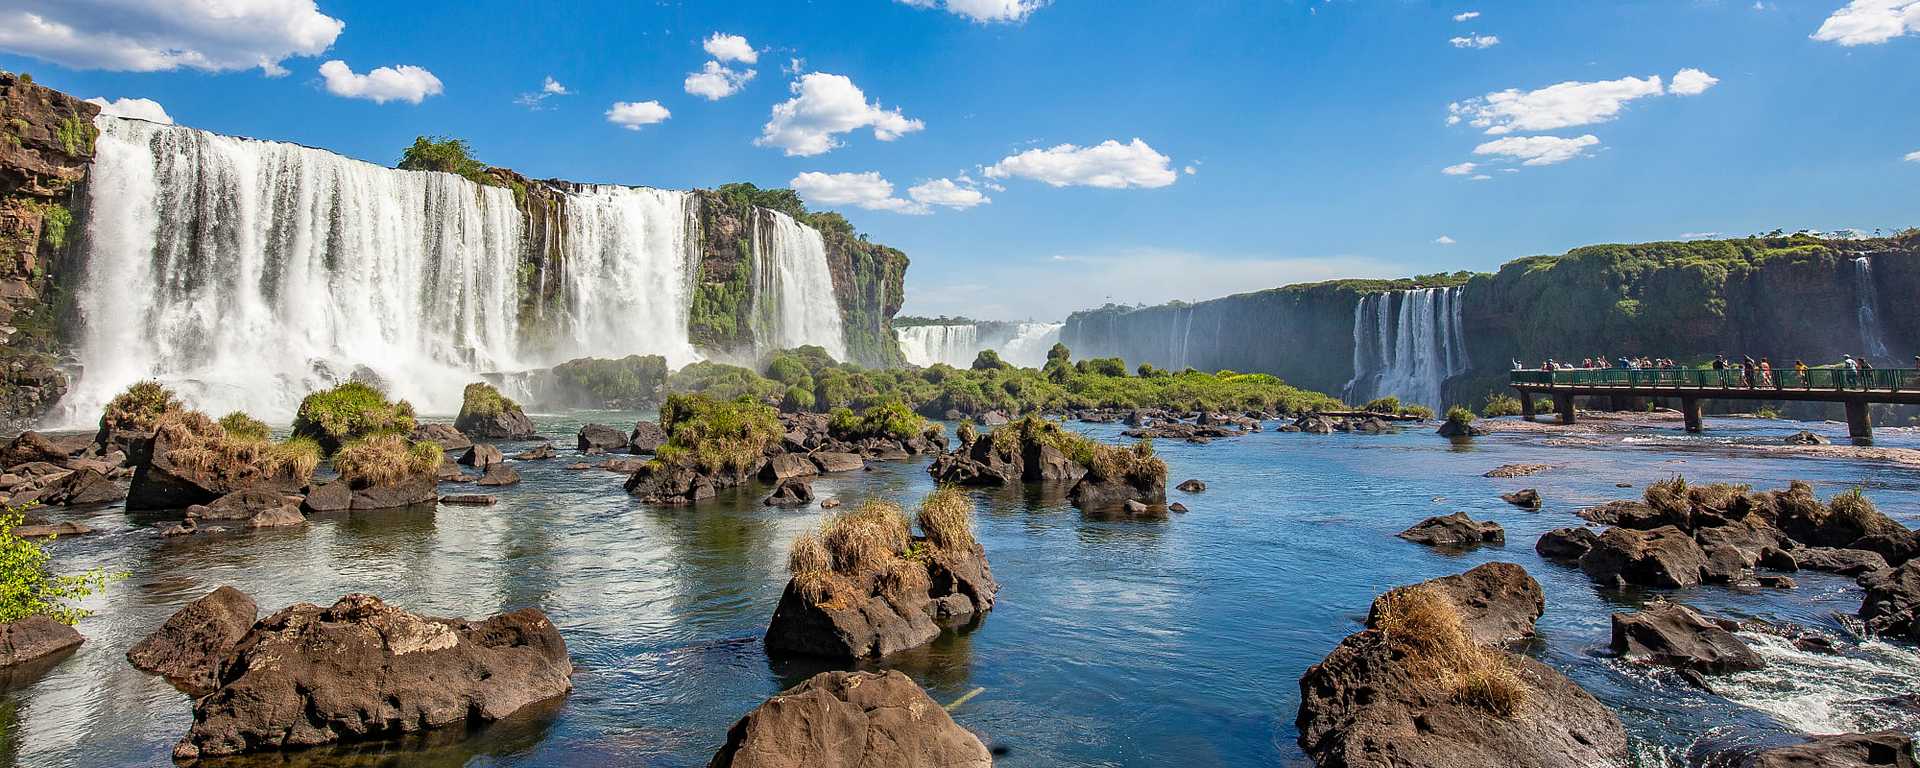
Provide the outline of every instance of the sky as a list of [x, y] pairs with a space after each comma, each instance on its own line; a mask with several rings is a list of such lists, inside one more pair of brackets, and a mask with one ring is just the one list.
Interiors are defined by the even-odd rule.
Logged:
[[1575, 3], [1371, 0], [733, 0], [377, 2], [348, 0], [0, 0], [0, 66], [118, 111], [224, 133], [300, 143], [387, 165], [419, 134], [464, 137], [483, 161], [537, 177], [692, 189], [737, 181], [798, 189], [813, 207], [840, 210], [873, 239], [909, 253], [906, 314], [1049, 320], [1099, 304], [1191, 301], [1305, 281], [1496, 268], [1509, 260], [1591, 244], [1738, 235], [1774, 230], [1895, 229], [1920, 225], [1920, 0], [1661, 0]]

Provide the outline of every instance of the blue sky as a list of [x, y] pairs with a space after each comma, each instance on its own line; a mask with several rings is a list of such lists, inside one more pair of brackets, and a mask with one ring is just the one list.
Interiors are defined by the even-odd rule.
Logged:
[[[760, 2], [391, 3], [338, 0], [231, 0], [241, 19], [202, 19], [177, 0], [0, 0], [0, 65], [81, 97], [152, 99], [176, 122], [225, 133], [298, 142], [389, 165], [416, 134], [464, 136], [483, 160], [534, 176], [683, 188], [744, 180], [767, 186], [799, 185], [817, 205], [843, 210], [863, 232], [910, 253], [908, 313], [1047, 320], [1108, 301], [1192, 300], [1300, 281], [1494, 267], [1513, 258], [1587, 244], [1805, 228], [1900, 227], [1919, 225], [1920, 105], [1920, 0], [1522, 2], [1003, 0], [831, 0]], [[527, 106], [549, 77], [565, 89]]]

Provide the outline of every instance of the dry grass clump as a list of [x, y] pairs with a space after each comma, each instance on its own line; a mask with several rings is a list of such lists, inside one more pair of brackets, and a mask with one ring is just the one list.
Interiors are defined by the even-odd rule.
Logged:
[[1098, 480], [1122, 480], [1135, 485], [1147, 485], [1164, 476], [1167, 470], [1165, 462], [1155, 455], [1150, 439], [1142, 439], [1131, 446], [1117, 446], [1095, 443], [1089, 468], [1089, 475]]
[[363, 438], [348, 444], [333, 456], [332, 462], [340, 478], [356, 486], [390, 485], [423, 476], [432, 476], [444, 460], [444, 453], [437, 444], [426, 442], [415, 443], [399, 434], [383, 433]]
[[143, 432], [152, 429], [162, 416], [183, 410], [184, 406], [175, 396], [173, 392], [155, 380], [143, 380], [133, 384], [110, 401], [102, 416], [100, 426], [104, 429], [117, 428], [134, 430]]
[[[811, 603], [825, 607], [846, 607], [878, 594], [897, 604], [927, 595], [929, 584], [925, 550], [913, 542], [907, 516], [897, 504], [873, 499], [856, 508], [830, 516], [818, 532], [809, 532], [796, 539], [789, 553], [788, 563], [797, 591]], [[953, 535], [955, 503], [951, 497], [936, 493], [923, 504], [923, 516], [928, 505], [935, 509], [935, 517], [946, 516], [934, 525], [946, 535]], [[968, 543], [972, 541], [968, 523], [972, 505], [962, 497], [959, 523]]]
[[910, 542], [907, 519], [899, 506], [887, 501], [871, 500], [854, 509], [833, 515], [823, 526], [822, 537], [835, 571], [850, 575], [884, 570], [888, 563], [904, 554]]
[[269, 440], [270, 430], [266, 424], [241, 411], [234, 411], [222, 417], [218, 422], [227, 435], [234, 438], [260, 441]]
[[831, 559], [820, 536], [814, 532], [807, 532], [796, 539], [789, 552], [788, 567], [801, 594], [810, 602], [818, 604], [826, 601], [832, 585], [833, 575]]
[[1872, 502], [1864, 496], [1860, 488], [1856, 487], [1833, 497], [1828, 506], [1832, 521], [1846, 524], [1851, 527], [1865, 531], [1875, 528], [1883, 517]]
[[973, 502], [969, 494], [958, 486], [942, 485], [922, 501], [917, 517], [917, 522], [931, 546], [944, 551], [971, 552], [979, 548], [972, 529]]
[[1730, 509], [1749, 492], [1751, 486], [1744, 484], [1715, 483], [1706, 485], [1691, 485], [1681, 476], [1677, 476], [1651, 484], [1644, 493], [1644, 499], [1648, 505], [1658, 511], [1684, 519], [1696, 510], [1712, 510], [1724, 512]]
[[[264, 425], [241, 413], [232, 414], [218, 422], [196, 410], [176, 410], [163, 414], [154, 424], [155, 434], [169, 446], [168, 460], [182, 468], [193, 472], [215, 471], [237, 478], [287, 476], [303, 482], [310, 478], [320, 459], [319, 445], [311, 439], [295, 437], [277, 445], [266, 438]], [[238, 433], [229, 432], [222, 424], [232, 420], [241, 428]], [[245, 422], [261, 425], [256, 431]]]
[[1410, 673], [1456, 700], [1504, 717], [1515, 713], [1528, 696], [1528, 687], [1501, 652], [1472, 642], [1458, 609], [1443, 593], [1429, 586], [1419, 585], [1391, 591], [1382, 598], [1375, 625], [1391, 649], [1403, 656]]

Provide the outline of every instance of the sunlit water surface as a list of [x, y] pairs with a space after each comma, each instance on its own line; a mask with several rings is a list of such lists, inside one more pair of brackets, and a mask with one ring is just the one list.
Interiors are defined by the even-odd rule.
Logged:
[[[1807, 424], [1717, 418], [1708, 438], [1613, 443], [1611, 448], [1553, 447], [1544, 436], [1498, 435], [1457, 447], [1423, 429], [1387, 436], [1262, 433], [1206, 445], [1160, 442], [1173, 482], [1200, 477], [1209, 490], [1172, 496], [1193, 510], [1162, 522], [1098, 520], [1034, 491], [979, 492], [976, 525], [1002, 589], [996, 609], [980, 626], [888, 660], [946, 703], [983, 688], [952, 713], [1015, 766], [1260, 766], [1305, 764], [1294, 729], [1300, 674], [1355, 628], [1381, 590], [1501, 559], [1521, 563], [1544, 585], [1549, 602], [1534, 652], [1617, 710], [1633, 735], [1638, 765], [1678, 765], [1708, 744], [1767, 742], [1797, 732], [1920, 727], [1914, 712], [1866, 703], [1920, 685], [1920, 656], [1911, 645], [1854, 641], [1837, 615], [1857, 611], [1862, 592], [1847, 579], [1803, 572], [1791, 592], [1704, 587], [1668, 595], [1714, 614], [1802, 624], [1841, 639], [1842, 657], [1806, 654], [1764, 635], [1749, 635], [1773, 668], [1715, 681], [1725, 698], [1687, 686], [1673, 675], [1606, 658], [1609, 612], [1636, 607], [1651, 595], [1597, 590], [1575, 569], [1542, 561], [1531, 548], [1539, 533], [1577, 523], [1574, 508], [1625, 496], [1672, 474], [1777, 488], [1793, 477], [1812, 480], [1822, 497], [1860, 484], [1883, 510], [1912, 526], [1920, 516], [1920, 472], [1863, 461], [1745, 455], [1726, 442], [1771, 442]], [[0, 693], [0, 755], [28, 766], [162, 765], [191, 720], [189, 698], [125, 662], [124, 651], [185, 603], [224, 583], [245, 590], [268, 612], [300, 600], [325, 604], [357, 590], [430, 615], [478, 617], [526, 605], [544, 610], [561, 629], [577, 667], [573, 693], [560, 704], [471, 734], [251, 761], [267, 765], [703, 766], [736, 718], [819, 667], [769, 661], [759, 640], [782, 590], [788, 542], [820, 521], [821, 511], [763, 508], [758, 487], [691, 509], [651, 509], [628, 500], [617, 474], [570, 471], [572, 434], [586, 420], [629, 425], [638, 414], [597, 412], [535, 419], [563, 448], [560, 460], [518, 464], [525, 483], [498, 490], [498, 506], [323, 516], [296, 530], [163, 539], [154, 530], [163, 518], [108, 510], [54, 514], [103, 531], [50, 545], [62, 571], [99, 567], [131, 574], [88, 605], [99, 612], [79, 625], [87, 644], [43, 675]], [[1392, 536], [1423, 517], [1459, 510], [1503, 524], [1510, 544], [1457, 555], [1438, 554]], [[817, 480], [820, 498], [916, 500], [933, 486], [921, 460]], [[1483, 479], [1482, 472], [1511, 461], [1556, 464], [1548, 473], [1512, 480]], [[1530, 513], [1501, 503], [1499, 492], [1538, 487], [1546, 508]], [[1914, 433], [1883, 429], [1881, 445], [1920, 446]], [[1116, 437], [1118, 426], [1077, 425], [1100, 437]], [[1815, 430], [1843, 440], [1845, 427], [1815, 423]]]

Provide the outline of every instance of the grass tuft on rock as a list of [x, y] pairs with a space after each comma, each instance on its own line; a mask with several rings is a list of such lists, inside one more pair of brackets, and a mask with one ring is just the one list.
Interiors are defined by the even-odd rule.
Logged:
[[491, 417], [506, 413], [522, 412], [521, 406], [511, 399], [504, 396], [492, 385], [482, 382], [467, 384], [463, 391], [463, 401], [457, 420], [465, 420], [471, 416], [480, 417]]
[[660, 424], [670, 437], [655, 458], [664, 463], [689, 462], [704, 472], [751, 471], [759, 466], [768, 446], [777, 442], [783, 435], [776, 412], [770, 407], [749, 397], [720, 401], [704, 395], [677, 395], [670, 395], [660, 409]]
[[303, 483], [310, 479], [321, 458], [318, 444], [308, 438], [295, 437], [276, 445], [266, 437], [263, 423], [257, 433], [247, 431], [249, 424], [235, 422], [243, 428], [239, 434], [228, 432], [222, 424], [236, 415], [258, 424], [243, 414], [230, 414], [218, 423], [200, 411], [180, 410], [165, 414], [154, 425], [156, 436], [169, 446], [168, 459], [182, 468], [196, 471], [215, 470], [237, 477], [289, 477]]
[[401, 434], [381, 433], [359, 439], [345, 446], [333, 456], [332, 462], [341, 479], [356, 487], [391, 485], [435, 474], [445, 459], [444, 451], [435, 443], [424, 441], [416, 443]]
[[220, 418], [218, 423], [228, 436], [238, 439], [261, 441], [269, 440], [270, 435], [270, 428], [265, 423], [256, 419], [241, 411], [234, 411]]
[[1436, 692], [1502, 717], [1512, 716], [1526, 700], [1528, 687], [1501, 651], [1473, 643], [1459, 610], [1441, 591], [1424, 584], [1392, 590], [1382, 598], [1375, 625], [1392, 651], [1404, 658], [1406, 668], [1423, 684], [1431, 685]]
[[1871, 530], [1879, 524], [1883, 517], [1872, 502], [1866, 498], [1860, 488], [1855, 487], [1832, 498], [1828, 505], [1831, 521], [1844, 524], [1852, 529], [1866, 531]]
[[943, 485], [923, 499], [917, 515], [917, 522], [928, 542], [937, 549], [956, 552], [972, 552], [978, 548], [972, 525], [974, 506], [971, 496], [959, 486]]
[[385, 393], [377, 387], [360, 381], [348, 381], [330, 389], [311, 393], [302, 400], [293, 423], [293, 435], [311, 439], [327, 453], [337, 452], [348, 443], [373, 435], [387, 433], [406, 435], [417, 426], [413, 406], [405, 400], [389, 401]]
[[170, 389], [155, 380], [142, 380], [131, 385], [111, 400], [103, 413], [100, 426], [104, 429], [125, 429], [144, 432], [152, 429], [163, 415], [184, 410], [184, 406]]

